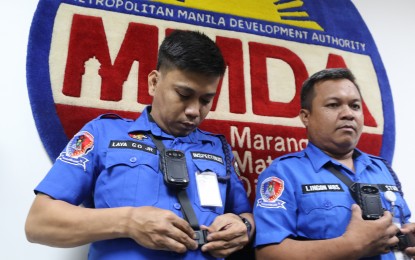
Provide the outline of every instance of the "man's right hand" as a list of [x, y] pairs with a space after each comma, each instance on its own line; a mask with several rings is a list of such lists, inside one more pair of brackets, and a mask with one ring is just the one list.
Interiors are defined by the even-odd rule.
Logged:
[[194, 231], [187, 222], [170, 211], [153, 207], [149, 207], [145, 207], [131, 208], [128, 224], [128, 236], [133, 239], [139, 244], [150, 249], [173, 251], [179, 253], [183, 253], [189, 250], [194, 250], [198, 248], [198, 244], [194, 239]]
[[73, 247], [87, 244], [96, 241], [121, 238], [130, 238], [135, 240], [139, 244], [150, 249], [171, 251], [182, 253], [188, 250], [193, 250], [198, 247], [197, 242], [193, 240], [194, 232], [187, 222], [170, 211], [152, 207], [122, 207], [93, 209], [76, 206], [60, 200], [56, 200], [47, 195], [42, 194], [38, 194], [34, 201], [26, 221], [25, 229], [27, 238], [30, 242], [43, 244], [55, 247]]
[[364, 220], [362, 217], [362, 210], [358, 205], [354, 204], [352, 207], [352, 215], [351, 220], [343, 236], [343, 238], [353, 242], [351, 243], [356, 246], [357, 252], [361, 252], [361, 257], [368, 256], [373, 256], [390, 252], [390, 248], [394, 247], [399, 241], [396, 235], [399, 230], [392, 222], [392, 216], [389, 211], [385, 211], [383, 216], [376, 220]]

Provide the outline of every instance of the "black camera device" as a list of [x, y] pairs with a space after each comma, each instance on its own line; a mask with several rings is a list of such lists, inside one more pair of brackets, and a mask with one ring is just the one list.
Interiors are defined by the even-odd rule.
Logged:
[[166, 184], [170, 187], [179, 188], [185, 188], [188, 186], [189, 180], [188, 172], [186, 162], [185, 155], [181, 150], [177, 150], [165, 149], [160, 154], [160, 166], [162, 171], [164, 175], [164, 180]]
[[368, 220], [374, 220], [378, 219], [383, 216], [384, 210], [380, 198], [380, 194], [378, 185], [374, 184], [354, 183], [351, 190], [352, 190], [353, 196], [355, 200], [362, 209], [362, 215], [363, 219]]
[[195, 233], [196, 237], [195, 239], [198, 243], [199, 246], [203, 245], [207, 243], [207, 239], [208, 231], [206, 230], [196, 230]]
[[[374, 220], [378, 219], [383, 216], [384, 210], [381, 203], [379, 189], [378, 185], [370, 184], [359, 183], [355, 183], [352, 190], [354, 198], [361, 208], [362, 210], [362, 215], [363, 219], [368, 220]], [[411, 242], [408, 236], [400, 232], [396, 234], [399, 240], [398, 244], [393, 249], [401, 251], [404, 251], [407, 247], [411, 246]]]

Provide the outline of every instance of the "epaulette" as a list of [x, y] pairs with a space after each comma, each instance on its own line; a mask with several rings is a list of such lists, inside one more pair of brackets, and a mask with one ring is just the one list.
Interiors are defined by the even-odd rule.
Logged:
[[386, 160], [381, 157], [375, 155], [369, 154], [367, 154], [369, 157], [380, 160], [384, 161]]
[[286, 154], [281, 156], [276, 159], [278, 160], [282, 160], [280, 161], [292, 158], [301, 158], [305, 156], [305, 155], [304, 151], [298, 151], [300, 152], [290, 153]]
[[226, 176], [227, 177], [218, 177], [218, 180], [222, 182], [226, 182], [230, 180], [231, 168], [233, 166], [235, 170], [235, 171], [239, 176], [239, 169], [240, 168], [236, 169], [237, 165], [234, 165], [231, 161], [231, 155], [232, 151], [229, 149], [227, 140], [223, 134], [219, 134], [206, 131], [202, 130], [198, 128], [198, 131], [202, 132], [204, 134], [217, 137], [221, 142], [225, 158]]
[[377, 159], [383, 162], [389, 171], [395, 182], [401, 196], [403, 196], [402, 186], [397, 174], [396, 173], [392, 168], [389, 162], [385, 159], [381, 157], [369, 154], [367, 155], [372, 158]]
[[131, 119], [127, 119], [122, 117], [117, 114], [113, 113], [106, 113], [108, 114], [103, 114], [98, 117], [98, 119], [120, 119], [125, 121], [129, 121]]
[[197, 128], [197, 132], [198, 131], [202, 133], [207, 135], [216, 136], [222, 135], [224, 134], [219, 134], [207, 131], [208, 130], [203, 130], [199, 128]]

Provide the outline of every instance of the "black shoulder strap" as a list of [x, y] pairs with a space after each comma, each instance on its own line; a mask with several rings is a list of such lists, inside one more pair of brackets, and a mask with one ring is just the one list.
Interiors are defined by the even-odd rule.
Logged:
[[324, 167], [331, 172], [344, 183], [349, 187], [349, 189], [353, 190], [353, 188], [354, 182], [345, 175], [341, 173], [338, 169], [336, 169], [332, 163], [327, 163]]
[[190, 226], [195, 230], [199, 230], [200, 228], [197, 218], [193, 209], [191, 205], [191, 203], [188, 197], [187, 190], [185, 189], [179, 189], [177, 192], [177, 196], [180, 203], [182, 207], [182, 215], [183, 213], [185, 219], [189, 222]]
[[165, 147], [161, 140], [155, 137], [155, 135], [154, 137], [152, 133], [149, 133], [149, 135], [159, 151], [160, 152], [164, 151], [165, 149]]
[[[193, 208], [190, 201], [188, 197], [187, 190], [185, 189], [176, 189], [177, 197], [181, 205], [181, 210], [184, 217], [189, 223], [194, 230], [199, 230], [200, 228], [198, 221]], [[157, 138], [150, 133], [150, 136], [160, 153], [164, 152], [165, 148], [165, 147], [161, 140]]]

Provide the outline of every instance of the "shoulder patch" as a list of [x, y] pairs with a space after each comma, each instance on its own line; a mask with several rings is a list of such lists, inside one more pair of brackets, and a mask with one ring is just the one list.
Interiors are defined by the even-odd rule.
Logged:
[[89, 160], [85, 157], [94, 147], [94, 136], [86, 131], [82, 131], [78, 133], [70, 140], [65, 149], [59, 156], [57, 159], [69, 164], [81, 166], [86, 172], [86, 164]]
[[262, 181], [259, 185], [261, 197], [262, 198], [258, 199], [257, 204], [259, 207], [272, 208], [279, 208], [286, 209], [284, 203], [285, 205], [285, 201], [280, 200], [279, 198], [282, 194], [284, 190], [284, 182], [282, 179], [272, 176], [271, 176]]

